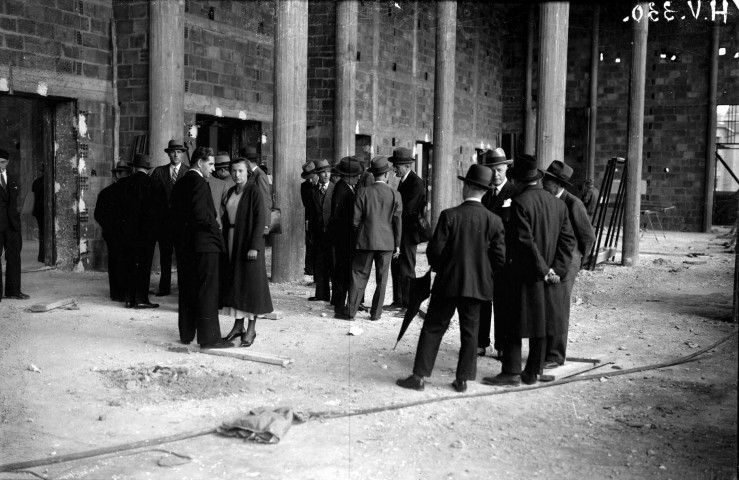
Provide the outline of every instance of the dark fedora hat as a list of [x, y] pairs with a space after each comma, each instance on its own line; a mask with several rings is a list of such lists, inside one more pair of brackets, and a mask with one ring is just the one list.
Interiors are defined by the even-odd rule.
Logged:
[[182, 141], [175, 139], [171, 139], [168, 143], [168, 147], [164, 149], [165, 152], [176, 151], [187, 151], [187, 149], [184, 145]]
[[315, 164], [313, 161], [309, 161], [304, 164], [303, 164], [301, 168], [302, 168], [301, 178], [306, 179], [311, 176], [315, 174]]
[[314, 169], [314, 173], [320, 173], [325, 171], [329, 171], [331, 170], [331, 166], [328, 161], [328, 160], [323, 159], [321, 160], [317, 160], [314, 164], [315, 168]]
[[113, 169], [110, 170], [113, 172], [128, 172], [130, 173], [132, 169], [130, 165], [126, 162], [122, 161], [119, 161]]
[[141, 168], [150, 169], [154, 167], [151, 161], [151, 157], [148, 155], [137, 153], [134, 156], [134, 160], [132, 164], [132, 168]]
[[570, 186], [572, 185], [570, 181], [571, 177], [573, 173], [573, 169], [559, 160], [554, 160], [549, 166], [545, 172], [544, 171], [545, 175], [553, 178], [560, 182]]
[[388, 159], [391, 163], [396, 164], [408, 164], [415, 163], [415, 159], [410, 149], [401, 147], [393, 150], [393, 155]]
[[257, 160], [261, 158], [255, 146], [248, 146], [239, 150], [239, 155], [249, 160]]
[[3, 149], [0, 149], [0, 158], [8, 160], [9, 159], [9, 155], [7, 151]]
[[480, 164], [472, 164], [468, 170], [466, 176], [458, 176], [456, 177], [462, 181], [487, 190], [491, 190], [493, 188], [490, 184], [492, 180], [492, 170]]
[[352, 177], [360, 175], [364, 172], [364, 168], [359, 159], [355, 157], [351, 156], [352, 157], [345, 157], [340, 160], [339, 164], [335, 166], [332, 172], [339, 175]]
[[388, 172], [392, 170], [387, 157], [383, 156], [377, 156], [372, 158], [368, 172], [374, 175], [379, 175]]
[[532, 182], [541, 179], [543, 176], [543, 172], [537, 168], [537, 161], [535, 157], [524, 153], [523, 155], [517, 156], [512, 167], [507, 170], [507, 176], [510, 178], [519, 182]]
[[486, 166], [491, 167], [504, 164], [509, 165], [513, 163], [513, 159], [507, 159], [505, 152], [502, 148], [495, 148], [495, 149], [484, 152], [482, 160], [482, 165]]
[[220, 154], [215, 156], [215, 161], [214, 168], [224, 168], [228, 167], [231, 163], [231, 161], [228, 155], [226, 154]]

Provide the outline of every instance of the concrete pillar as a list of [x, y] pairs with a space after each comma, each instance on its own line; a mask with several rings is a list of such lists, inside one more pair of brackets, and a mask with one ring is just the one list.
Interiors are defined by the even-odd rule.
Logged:
[[[624, 203], [624, 232], [622, 250], [622, 266], [637, 266], [639, 256], [639, 238], [642, 167], [643, 133], [645, 93], [646, 60], [647, 52], [648, 20], [645, 16], [640, 22], [632, 21], [632, 54], [629, 95], [628, 132], [627, 145], [627, 160], [625, 168], [626, 184]], [[639, 4], [644, 12], [648, 12], [649, 2], [640, 2]]]
[[592, 179], [595, 184], [595, 169], [596, 157], [595, 159], [597, 128], [597, 109], [598, 103], [597, 99], [598, 87], [598, 69], [600, 60], [599, 49], [599, 26], [600, 6], [596, 4], [593, 8], [591, 43], [590, 93], [589, 98], [589, 115], [588, 148], [586, 170], [586, 179]]
[[704, 209], [703, 232], [710, 232], [712, 225], [714, 199], [716, 164], [716, 154], [717, 106], [717, 95], [719, 44], [719, 24], [715, 22], [712, 28], [709, 57], [710, 58], [709, 91], [706, 132], [705, 178], [704, 191], [705, 198]]
[[334, 159], [332, 163], [337, 163], [340, 158], [355, 154], [356, 102], [356, 67], [358, 4], [358, 0], [340, 0], [336, 7], [335, 82], [334, 125]]
[[[536, 117], [533, 105], [532, 93], [533, 77], [533, 56], [534, 34], [535, 6], [530, 4], [528, 13], [527, 32], [526, 65], [525, 87], [524, 98], [524, 154], [534, 155], [536, 151]], [[511, 156], [513, 152], [505, 152]]]
[[455, 80], [456, 26], [456, 1], [441, 0], [436, 2], [436, 32], [434, 110], [431, 206], [432, 225], [434, 228], [442, 210], [451, 206], [453, 202], [454, 182], [456, 175], [453, 154]]
[[155, 164], [164, 165], [170, 161], [164, 151], [170, 138], [183, 139], [184, 127], [184, 0], [150, 0], [150, 23], [149, 56], [150, 67], [149, 80], [150, 103], [149, 130], [149, 151]]
[[274, 35], [274, 100], [273, 129], [274, 175], [273, 179], [276, 203], [282, 210], [282, 233], [273, 237], [272, 266], [272, 281], [278, 283], [296, 281], [303, 278], [304, 242], [304, 218], [299, 189], [301, 166], [306, 159], [307, 58], [308, 2], [304, 0], [281, 0], [276, 3], [276, 23]]
[[553, 160], [564, 160], [565, 99], [566, 87], [568, 33], [569, 17], [569, 2], [548, 2], [542, 4], [540, 8], [539, 37], [539, 66], [538, 111], [536, 141], [536, 154], [540, 169], [546, 169]]

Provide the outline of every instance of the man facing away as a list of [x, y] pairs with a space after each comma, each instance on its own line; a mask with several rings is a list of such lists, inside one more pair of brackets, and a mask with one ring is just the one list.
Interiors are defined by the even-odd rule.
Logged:
[[410, 149], [404, 148], [396, 148], [389, 160], [393, 165], [395, 174], [400, 180], [397, 190], [401, 196], [403, 208], [402, 217], [402, 233], [400, 245], [400, 255], [392, 260], [391, 267], [393, 290], [393, 300], [389, 308], [399, 308], [398, 316], [404, 316], [408, 303], [408, 291], [409, 279], [415, 278], [416, 252], [420, 239], [417, 227], [418, 216], [424, 209], [426, 201], [424, 185], [422, 180], [412, 169], [415, 159]]
[[366, 287], [373, 263], [376, 271], [376, 286], [370, 311], [370, 320], [379, 320], [381, 316], [387, 283], [388, 272], [391, 258], [397, 258], [400, 252], [402, 202], [399, 194], [387, 185], [387, 180], [392, 169], [386, 156], [379, 156], [372, 159], [369, 170], [374, 176], [374, 183], [363, 189], [357, 196], [354, 207], [353, 225], [356, 230], [356, 248], [352, 262], [352, 276], [347, 309], [334, 317], [349, 320], [353, 320], [359, 308]]
[[[20, 254], [22, 246], [21, 225], [20, 214], [18, 208], [19, 187], [16, 179], [9, 175], [7, 169], [10, 158], [8, 151], [0, 149], [0, 256], [4, 253], [6, 264], [4, 298], [24, 300], [30, 298], [27, 294], [21, 292], [21, 261]], [[2, 275], [2, 265], [0, 262], [0, 296], [3, 290]]]
[[503, 266], [505, 259], [505, 245], [503, 224], [499, 217], [488, 211], [481, 203], [482, 195], [490, 189], [491, 170], [481, 165], [472, 164], [465, 177], [458, 176], [463, 182], [463, 203], [456, 207], [442, 211], [433, 236], [427, 247], [428, 263], [436, 273], [427, 314], [420, 334], [412, 376], [396, 381], [400, 387], [423, 391], [425, 383], [424, 378], [431, 375], [442, 338], [456, 309], [459, 314], [461, 343], [455, 381], [451, 384], [456, 391], [463, 392], [467, 389], [467, 380], [474, 380], [476, 376], [476, 346], [478, 334], [478, 324], [483, 305], [492, 299], [494, 287], [494, 273]]
[[574, 170], [560, 160], [554, 160], [549, 166], [542, 181], [544, 190], [562, 200], [567, 207], [570, 222], [577, 242], [572, 254], [572, 258], [562, 290], [564, 297], [560, 303], [563, 313], [554, 317], [564, 322], [556, 329], [562, 333], [555, 335], [547, 335], [547, 343], [545, 357], [544, 368], [554, 368], [565, 363], [568, 334], [571, 299], [572, 290], [579, 271], [587, 259], [595, 240], [595, 235], [586, 209], [580, 199], [565, 190], [565, 186], [571, 186], [570, 179]]
[[[172, 190], [177, 181], [183, 178], [189, 167], [182, 163], [187, 149], [181, 140], [171, 139], [168, 143], [168, 147], [164, 149], [168, 156], [170, 163], [167, 165], [157, 166], [151, 173], [151, 177], [157, 179], [163, 188], [166, 196], [166, 208], [169, 208]], [[172, 230], [168, 225], [162, 228], [158, 239], [161, 276], [157, 296], [165, 296], [170, 294], [171, 290], [171, 281], [172, 259], [174, 249], [173, 245], [174, 239], [171, 234]]]

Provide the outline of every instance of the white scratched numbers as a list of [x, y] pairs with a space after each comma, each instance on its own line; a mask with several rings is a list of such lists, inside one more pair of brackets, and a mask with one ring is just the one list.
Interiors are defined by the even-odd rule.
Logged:
[[668, 0], [661, 3], [655, 2], [649, 2], [647, 9], [643, 8], [641, 4], [637, 4], [631, 11], [631, 15], [624, 18], [622, 22], [627, 22], [631, 20], [638, 22], [645, 20], [657, 22], [663, 19], [668, 22], [676, 20], [695, 20], [716, 21], [718, 16], [720, 21], [723, 17], [723, 23], [726, 24], [728, 16], [739, 13], [739, 0], [731, 0], [733, 6], [730, 5], [729, 0], [722, 0], [719, 8], [717, 0], [710, 0], [708, 3], [701, 0], [695, 0], [670, 1]]

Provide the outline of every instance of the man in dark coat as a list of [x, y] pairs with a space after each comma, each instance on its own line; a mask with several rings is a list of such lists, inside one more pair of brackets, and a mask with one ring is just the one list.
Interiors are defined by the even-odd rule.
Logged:
[[101, 190], [97, 197], [94, 209], [94, 218], [102, 228], [102, 237], [106, 244], [107, 250], [107, 260], [110, 294], [111, 300], [123, 302], [126, 300], [126, 269], [127, 259], [125, 255], [126, 246], [123, 241], [122, 220], [121, 212], [126, 208], [123, 202], [124, 179], [129, 177], [131, 173], [131, 167], [123, 161], [119, 161], [116, 167], [112, 169], [113, 183]]
[[333, 253], [332, 249], [333, 243], [329, 229], [329, 222], [331, 214], [331, 205], [333, 193], [335, 186], [330, 180], [331, 174], [331, 168], [328, 160], [317, 160], [315, 164], [314, 172], [318, 177], [318, 181], [312, 192], [312, 206], [310, 210], [311, 216], [309, 224], [314, 252], [314, 268], [315, 294], [307, 299], [311, 301], [331, 301], [331, 284], [333, 273]]
[[208, 185], [205, 178], [213, 172], [215, 160], [213, 152], [210, 148], [198, 147], [193, 154], [191, 168], [183, 178], [176, 183], [172, 191], [171, 204], [171, 212], [178, 267], [179, 296], [178, 305], [178, 320], [180, 340], [187, 345], [197, 336], [197, 341], [202, 348], [227, 348], [233, 346], [230, 342], [222, 342], [218, 315], [219, 291], [219, 267], [220, 257], [225, 251], [223, 236], [216, 220], [216, 211]]
[[166, 214], [166, 197], [160, 182], [152, 178], [147, 173], [153, 166], [149, 155], [136, 154], [132, 166], [134, 173], [121, 184], [121, 201], [123, 208], [118, 212], [121, 216], [121, 226], [122, 238], [125, 246], [126, 284], [125, 307], [139, 309], [156, 308], [160, 305], [149, 301], [149, 291], [151, 271], [155, 243], [161, 232]]
[[[21, 292], [21, 261], [20, 254], [22, 246], [21, 223], [18, 205], [19, 186], [16, 179], [8, 174], [9, 155], [7, 151], [0, 149], [0, 255], [4, 254], [6, 262], [5, 283], [5, 291], [4, 298], [25, 300], [31, 297]], [[2, 276], [2, 266], [0, 262], [0, 295], [3, 291]]]
[[[521, 185], [522, 191], [513, 198], [506, 244], [509, 251], [508, 266], [512, 285], [510, 314], [505, 319], [502, 373], [494, 377], [485, 377], [482, 382], [492, 385], [519, 385], [521, 381], [527, 384], [535, 384], [543, 366], [547, 335], [561, 334], [556, 329], [565, 307], [562, 303], [560, 280], [565, 279], [576, 243], [565, 204], [544, 191], [538, 182], [544, 173], [537, 168], [536, 159], [529, 155], [522, 155], [515, 160], [514, 165], [509, 171], [509, 177]], [[522, 338], [529, 338], [529, 353], [525, 369], [521, 370], [521, 356]]]
[[388, 308], [399, 308], [398, 316], [403, 316], [408, 303], [408, 291], [409, 279], [415, 278], [416, 254], [420, 238], [417, 227], [418, 217], [424, 210], [426, 205], [425, 188], [422, 180], [410, 167], [416, 162], [410, 149], [404, 148], [396, 148], [389, 160], [393, 165], [396, 177], [400, 178], [397, 190], [401, 196], [403, 208], [402, 219], [402, 233], [400, 247], [400, 255], [391, 261], [391, 269], [393, 288], [393, 301]]
[[562, 333], [555, 335], [547, 335], [547, 343], [544, 368], [554, 368], [565, 363], [572, 290], [579, 271], [586, 262], [595, 241], [595, 234], [585, 207], [581, 201], [574, 195], [565, 190], [565, 186], [571, 186], [570, 179], [574, 170], [560, 160], [554, 160], [549, 166], [543, 179], [543, 188], [556, 197], [564, 201], [569, 215], [569, 219], [577, 242], [576, 247], [572, 253], [572, 260], [563, 284], [563, 292], [564, 314], [561, 318], [565, 323], [556, 329]]
[[224, 212], [225, 201], [228, 190], [235, 184], [229, 175], [222, 174], [228, 171], [231, 161], [227, 153], [223, 152], [219, 152], [215, 157], [214, 174], [205, 179], [210, 188], [213, 201], [217, 213], [216, 218], [222, 229], [221, 218]]
[[[176, 182], [182, 179], [187, 171], [190, 167], [182, 163], [187, 149], [180, 140], [172, 139], [168, 142], [168, 147], [164, 150], [169, 157], [170, 163], [166, 165], [159, 166], [153, 169], [151, 173], [152, 178], [157, 179], [160, 183], [166, 196], [166, 201], [165, 208], [169, 209], [172, 189]], [[170, 225], [166, 223], [164, 228], [162, 228], [158, 239], [161, 276], [157, 296], [165, 296], [170, 294], [171, 290], [171, 278], [173, 247], [174, 238], [172, 237]], [[164, 220], [168, 223], [168, 218]]]
[[247, 168], [249, 172], [247, 183], [256, 185], [263, 197], [263, 207], [265, 211], [265, 228], [263, 234], [268, 236], [271, 219], [271, 211], [273, 203], [272, 198], [272, 187], [268, 175], [260, 167], [261, 157], [256, 148], [252, 146], [244, 148], [242, 157], [247, 159]]
[[585, 183], [582, 198], [583, 205], [585, 206], [588, 215], [591, 219], [591, 223], [598, 201], [599, 195], [599, 191], [594, 185], [592, 179], [587, 179]]
[[502, 267], [505, 261], [505, 232], [500, 218], [485, 209], [480, 201], [484, 193], [490, 189], [491, 171], [480, 165], [472, 164], [465, 177], [458, 176], [463, 182], [463, 204], [441, 212], [435, 232], [427, 247], [428, 263], [436, 273], [427, 315], [421, 331], [412, 376], [397, 381], [398, 386], [418, 390], [424, 390], [424, 378], [431, 375], [442, 338], [456, 309], [459, 313], [461, 343], [455, 380], [452, 385], [460, 393], [467, 389], [466, 381], [476, 379], [476, 353], [477, 331], [482, 305], [492, 300], [494, 287], [494, 273]]
[[[501, 218], [503, 225], [507, 230], [510, 217], [511, 198], [515, 195], [515, 187], [512, 181], [508, 180], [506, 173], [513, 161], [506, 158], [505, 151], [501, 148], [485, 151], [482, 159], [483, 165], [491, 169], [492, 173], [491, 190], [485, 193], [482, 199], [482, 203], [487, 209]], [[496, 272], [493, 302], [484, 304], [482, 309], [478, 336], [478, 355], [484, 356], [487, 349], [491, 344], [490, 338], [491, 326], [494, 320], [494, 341], [493, 345], [499, 359], [503, 343], [502, 325], [507, 314], [506, 309], [510, 306], [509, 290], [505, 266]]]
[[38, 228], [39, 248], [37, 259], [38, 262], [45, 263], [45, 197], [44, 164], [41, 162], [41, 175], [34, 180], [31, 188], [34, 199], [32, 214], [36, 220]]
[[318, 180], [315, 170], [315, 162], [309, 161], [302, 166], [301, 178], [305, 180], [300, 185], [301, 200], [304, 208], [305, 236], [305, 246], [304, 269], [304, 274], [313, 276], [314, 272], [314, 254], [311, 236], [309, 228], [309, 219], [312, 217], [313, 199], [312, 191]]
[[363, 189], [357, 196], [354, 204], [353, 225], [357, 231], [354, 257], [352, 261], [352, 276], [347, 309], [334, 317], [349, 320], [353, 320], [358, 310], [374, 263], [376, 276], [376, 287], [370, 311], [370, 320], [379, 320], [382, 312], [391, 258], [397, 258], [400, 251], [400, 241], [402, 233], [402, 201], [399, 194], [386, 184], [391, 168], [386, 156], [379, 156], [372, 159], [369, 170], [374, 176], [374, 184]]
[[335, 183], [331, 201], [331, 215], [329, 221], [329, 232], [333, 243], [334, 257], [335, 262], [332, 279], [332, 301], [336, 314], [345, 311], [351, 280], [352, 259], [354, 255], [356, 238], [353, 226], [353, 219], [356, 185], [364, 169], [359, 160], [354, 157], [343, 157], [332, 172], [342, 177]]

